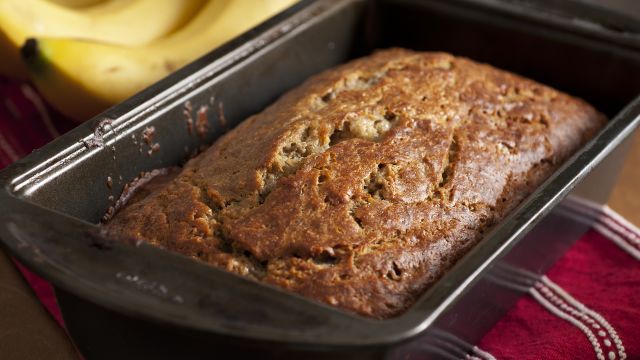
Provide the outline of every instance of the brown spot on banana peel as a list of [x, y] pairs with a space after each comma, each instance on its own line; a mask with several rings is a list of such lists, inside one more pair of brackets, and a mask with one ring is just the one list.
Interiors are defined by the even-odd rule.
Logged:
[[166, 71], [167, 71], [170, 73], [176, 70], [178, 66], [173, 62], [168, 60], [163, 61], [163, 65]]
[[108, 73], [114, 73], [119, 71], [120, 69], [120, 67], [118, 66], [112, 66], [110, 67], [105, 70], [107, 74]]
[[34, 38], [28, 38], [20, 49], [20, 53], [23, 60], [29, 68], [32, 71], [36, 73], [42, 73], [47, 66], [46, 61], [42, 58], [41, 53], [39, 46], [38, 40]]

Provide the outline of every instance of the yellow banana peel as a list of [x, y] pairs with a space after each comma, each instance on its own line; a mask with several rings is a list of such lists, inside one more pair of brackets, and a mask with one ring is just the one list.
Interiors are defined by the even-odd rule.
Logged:
[[189, 22], [202, 7], [206, 0], [109, 0], [84, 8], [74, 9], [45, 0], [0, 0], [0, 71], [0, 75], [25, 79], [27, 74], [18, 52], [27, 38], [43, 36], [61, 38], [88, 39], [109, 43], [128, 45], [138, 45], [147, 43], [169, 34]]
[[55, 3], [61, 5], [68, 7], [77, 8], [85, 7], [95, 5], [105, 1], [106, 0], [48, 0]]
[[211, 0], [188, 25], [172, 34], [147, 45], [136, 47], [126, 47], [96, 42], [70, 39], [38, 38], [28, 42], [23, 49], [24, 58], [27, 64], [30, 76], [38, 89], [53, 106], [63, 113], [79, 121], [85, 120], [114, 104], [123, 100], [200, 56], [293, 4], [297, 0]]

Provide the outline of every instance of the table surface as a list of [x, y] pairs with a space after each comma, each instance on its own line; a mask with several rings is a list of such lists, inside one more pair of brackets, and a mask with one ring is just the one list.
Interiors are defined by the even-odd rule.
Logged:
[[[0, 359], [20, 359], [24, 360], [39, 359], [59, 360], [74, 359], [78, 357], [69, 339], [64, 332], [47, 313], [6, 255], [0, 251]], [[633, 223], [640, 226], [640, 188], [637, 183], [640, 178], [640, 131], [634, 135], [633, 143], [630, 151], [609, 201], [610, 206]], [[591, 2], [600, 2], [612, 7], [622, 9], [640, 17], [640, 5], [634, 0], [585, 0]]]

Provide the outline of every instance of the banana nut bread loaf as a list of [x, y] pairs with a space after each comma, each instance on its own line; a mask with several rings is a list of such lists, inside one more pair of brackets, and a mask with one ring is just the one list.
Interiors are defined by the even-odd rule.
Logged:
[[605, 123], [605, 117], [582, 101], [525, 78], [449, 54], [392, 49], [379, 52], [316, 75], [260, 113], [249, 118], [212, 145], [208, 150], [188, 162], [177, 176], [119, 211], [105, 227], [112, 237], [140, 240], [190, 256], [227, 270], [347, 310], [377, 318], [394, 317], [409, 306], [462, 255], [482, 237], [485, 231], [508, 213]]

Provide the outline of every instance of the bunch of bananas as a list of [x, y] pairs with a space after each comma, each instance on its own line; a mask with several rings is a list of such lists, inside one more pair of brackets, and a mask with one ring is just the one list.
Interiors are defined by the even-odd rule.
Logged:
[[74, 119], [83, 121], [112, 105], [130, 96], [214, 48], [288, 7], [297, 0], [0, 0], [0, 75], [31, 80], [46, 99], [61, 112]]

